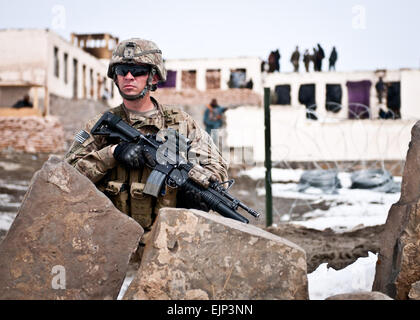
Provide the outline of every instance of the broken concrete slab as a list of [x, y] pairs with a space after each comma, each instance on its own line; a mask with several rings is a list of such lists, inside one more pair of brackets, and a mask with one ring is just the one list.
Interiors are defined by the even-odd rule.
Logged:
[[382, 233], [374, 283], [373, 290], [382, 292], [395, 299], [402, 300], [408, 299], [409, 292], [413, 283], [420, 280], [420, 195], [420, 120], [412, 127], [412, 136], [406, 159], [403, 176], [401, 194], [400, 200], [392, 206], [389, 212], [383, 233]]
[[138, 273], [127, 290], [124, 299], [150, 300], [155, 299], [198, 299], [203, 300], [236, 299], [308, 299], [308, 290], [306, 256], [303, 249], [291, 242], [254, 226], [245, 224], [217, 215], [195, 210], [164, 208], [160, 210], [149, 241], [146, 245]]
[[143, 232], [141, 226], [132, 219], [115, 208], [111, 201], [102, 193], [98, 191], [93, 183], [75, 169], [55, 156], [52, 156], [34, 176], [17, 215], [6, 237], [0, 245], [0, 299], [116, 299], [123, 281], [131, 254], [135, 251]]
[[331, 296], [325, 299], [326, 300], [394, 300], [381, 292], [358, 292], [356, 293], [348, 293]]
[[416, 281], [418, 282], [413, 283], [410, 290], [409, 295], [409, 299], [412, 300], [420, 300], [420, 281]]

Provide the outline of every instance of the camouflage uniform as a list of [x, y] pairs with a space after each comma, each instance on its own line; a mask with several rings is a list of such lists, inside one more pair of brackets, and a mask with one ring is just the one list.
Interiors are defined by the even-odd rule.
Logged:
[[[158, 211], [162, 207], [175, 207], [177, 189], [166, 186], [160, 195], [156, 198], [143, 193], [146, 181], [152, 170], [148, 167], [128, 170], [116, 161], [111, 150], [113, 143], [102, 136], [94, 136], [90, 134], [92, 128], [102, 115], [102, 113], [86, 124], [83, 133], [77, 135], [75, 140], [65, 157], [66, 161], [91, 180], [97, 187], [109, 197], [118, 209], [134, 218], [147, 232], [150, 228]], [[156, 133], [162, 129], [173, 128], [192, 141], [190, 151], [188, 155], [190, 162], [201, 165], [204, 169], [196, 170], [191, 177], [199, 182], [203, 182], [203, 175], [213, 176], [221, 181], [227, 181], [227, 164], [207, 133], [201, 129], [189, 115], [177, 108], [159, 104], [156, 100], [150, 97], [151, 101], [155, 106], [155, 111], [147, 114], [130, 111], [123, 104], [110, 110], [142, 133]], [[159, 81], [165, 81], [167, 72], [164, 65], [161, 51], [153, 41], [136, 38], [132, 38], [119, 43], [112, 55], [108, 70], [108, 77], [114, 80], [123, 98], [129, 100], [145, 98], [148, 92], [156, 90], [156, 86], [153, 82], [154, 76], [158, 76]], [[151, 67], [144, 89], [137, 96], [126, 96], [119, 88], [115, 69], [117, 64], [147, 65]]]
[[[89, 137], [82, 143], [74, 141], [69, 151], [65, 156], [65, 160], [88, 178], [102, 191], [110, 198], [118, 209], [134, 218], [146, 231], [151, 227], [158, 210], [162, 207], [176, 207], [176, 190], [167, 186], [163, 194], [156, 198], [142, 193], [146, 180], [152, 170], [148, 167], [138, 170], [129, 170], [118, 164], [111, 152], [111, 144], [102, 136], [94, 136], [90, 134], [92, 128], [102, 115], [100, 114], [86, 124], [84, 131], [89, 133]], [[125, 108], [123, 104], [109, 111], [118, 115], [125, 121], [143, 133], [157, 133], [160, 129], [173, 128], [177, 130], [192, 141], [189, 156], [194, 155], [198, 158], [189, 158], [190, 162], [197, 163], [215, 175], [220, 182], [228, 180], [227, 169], [227, 164], [207, 133], [197, 125], [195, 121], [186, 113], [177, 108], [165, 105], [160, 105], [155, 99], [151, 98], [156, 107], [155, 113], [147, 118]]]

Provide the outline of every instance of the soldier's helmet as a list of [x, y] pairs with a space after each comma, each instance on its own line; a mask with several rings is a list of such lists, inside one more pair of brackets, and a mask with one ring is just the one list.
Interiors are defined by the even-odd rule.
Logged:
[[118, 64], [146, 64], [155, 69], [159, 77], [159, 81], [163, 82], [166, 81], [166, 77], [167, 73], [164, 65], [161, 51], [155, 43], [151, 41], [138, 38], [132, 38], [121, 42], [120, 42], [114, 50], [109, 64], [107, 76], [114, 80], [114, 66]]

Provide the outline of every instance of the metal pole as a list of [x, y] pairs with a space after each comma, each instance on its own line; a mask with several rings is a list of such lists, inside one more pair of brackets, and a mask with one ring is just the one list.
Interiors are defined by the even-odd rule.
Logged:
[[266, 200], [266, 225], [267, 227], [271, 226], [273, 222], [272, 217], [272, 194], [271, 183], [272, 185], [271, 170], [272, 166], [271, 159], [271, 127], [270, 122], [271, 118], [270, 113], [270, 88], [264, 88], [264, 108], [265, 130], [265, 162], [266, 174], [265, 178]]

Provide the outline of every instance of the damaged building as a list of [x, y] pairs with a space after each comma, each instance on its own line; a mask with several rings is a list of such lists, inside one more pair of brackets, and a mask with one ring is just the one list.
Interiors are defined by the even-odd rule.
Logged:
[[[0, 42], [9, 44], [3, 47], [0, 62], [0, 103], [2, 108], [10, 107], [25, 94], [29, 95], [34, 104], [34, 108], [41, 108], [43, 116], [49, 114], [49, 99], [51, 95], [69, 99], [85, 99], [100, 100], [106, 98], [108, 105], [114, 105], [120, 101], [119, 95], [115, 95], [115, 87], [111, 79], [107, 79], [107, 58], [118, 40], [109, 35], [98, 35], [82, 36], [72, 35], [73, 43], [69, 42], [50, 30], [38, 30], [21, 29], [17, 30], [0, 30]], [[104, 55], [105, 51], [108, 55]]]
[[[220, 105], [230, 108], [226, 115], [227, 134], [225, 138], [228, 149], [250, 150], [254, 162], [264, 162], [264, 127], [262, 102], [265, 86], [271, 89], [273, 151], [272, 156], [274, 161], [288, 160], [292, 161], [376, 159], [400, 159], [404, 157], [410, 134], [410, 129], [420, 114], [417, 106], [420, 96], [417, 86], [420, 81], [420, 70], [409, 69], [350, 72], [271, 73], [261, 70], [262, 59], [255, 57], [224, 58], [166, 59], [165, 64], [168, 74], [166, 82], [159, 84], [159, 89], [151, 94], [161, 103], [181, 106], [201, 124], [206, 106], [214, 97]], [[109, 34], [72, 34], [69, 42], [50, 30], [0, 30], [0, 40], [7, 44], [0, 54], [0, 116], [10, 115], [11, 106], [25, 94], [29, 94], [33, 107], [29, 114], [57, 116], [63, 125], [67, 142], [71, 140], [87, 118], [91, 118], [99, 112], [122, 103], [115, 84], [107, 76], [108, 61], [119, 39]], [[383, 78], [387, 89], [380, 103], [376, 88], [379, 77]], [[365, 120], [362, 130], [355, 127], [359, 119]], [[3, 142], [15, 145], [15, 141]]]
[[[420, 95], [416, 86], [420, 81], [420, 71], [412, 69], [402, 69], [400, 70], [387, 70], [343, 72], [283, 73], [270, 73], [265, 78], [265, 86], [272, 89], [272, 104], [292, 107], [305, 106], [313, 118], [358, 119], [375, 119], [384, 118], [380, 111], [390, 112], [392, 119], [403, 119], [420, 118], [420, 113], [417, 106]], [[383, 94], [385, 98], [380, 101], [376, 87], [380, 77], [383, 78], [385, 89]]]

